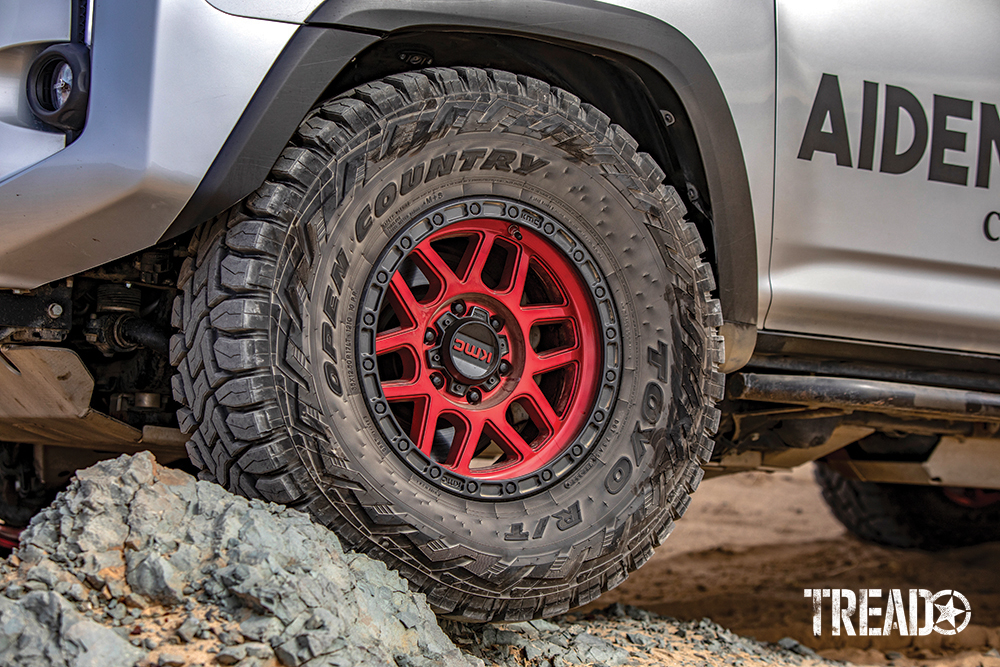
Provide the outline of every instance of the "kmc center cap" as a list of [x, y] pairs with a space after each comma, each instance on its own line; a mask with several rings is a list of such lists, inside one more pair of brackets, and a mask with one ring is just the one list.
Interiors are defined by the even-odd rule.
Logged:
[[447, 348], [444, 357], [445, 367], [458, 380], [470, 384], [475, 384], [487, 378], [495, 372], [500, 363], [499, 342], [495, 333], [489, 326], [478, 321], [470, 321], [466, 320], [453, 329], [447, 339]]

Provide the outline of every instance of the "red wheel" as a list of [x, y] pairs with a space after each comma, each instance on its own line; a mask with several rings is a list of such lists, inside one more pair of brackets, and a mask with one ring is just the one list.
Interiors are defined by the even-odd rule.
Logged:
[[558, 219], [525, 203], [500, 198], [463, 197], [426, 212], [396, 234], [370, 272], [361, 315], [358, 346], [364, 398], [383, 437], [407, 465], [435, 487], [470, 498], [516, 498], [534, 494], [566, 478], [591, 449], [595, 439], [588, 435], [602, 430], [620, 378], [620, 328], [611, 292], [590, 251]]
[[457, 475], [492, 480], [514, 479], [539, 470], [565, 450], [579, 433], [592, 406], [598, 385], [594, 372], [602, 366], [601, 334], [590, 292], [572, 262], [540, 233], [502, 220], [481, 218], [461, 222], [434, 232], [414, 247], [390, 280], [388, 294], [380, 314], [376, 348], [382, 390], [396, 418], [418, 450]]
[[983, 508], [994, 504], [1000, 502], [1000, 492], [981, 489], [957, 487], [943, 487], [942, 491], [948, 499], [958, 505], [969, 508]]

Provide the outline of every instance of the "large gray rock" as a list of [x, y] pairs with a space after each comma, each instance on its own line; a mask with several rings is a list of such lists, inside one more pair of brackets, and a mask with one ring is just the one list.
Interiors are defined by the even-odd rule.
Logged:
[[83, 617], [67, 600], [57, 593], [31, 592], [15, 602], [0, 596], [0, 664], [24, 667], [131, 667], [146, 653], [134, 647], [110, 629]]
[[[144, 453], [103, 462], [77, 473], [77, 477], [49, 508], [37, 515], [22, 536], [16, 582], [8, 586], [8, 596], [22, 594], [20, 581], [30, 588], [71, 590], [81, 580], [89, 590], [88, 601], [113, 624], [129, 609], [190, 604], [192, 596], [230, 620], [239, 616], [245, 639], [267, 643], [285, 665], [464, 665], [481, 664], [461, 653], [442, 632], [422, 596], [410, 593], [405, 582], [381, 563], [361, 555], [344, 553], [336, 537], [303, 513], [276, 505], [233, 496], [217, 485], [157, 465], [151, 455]], [[34, 646], [91, 646], [83, 639], [99, 628], [109, 634], [110, 630], [84, 619], [72, 639], [62, 640], [68, 629], [54, 626], [56, 616], [35, 617]], [[35, 596], [48, 595], [47, 604], [81, 615], [56, 593], [31, 593], [16, 602], [0, 599], [12, 629], [29, 617], [27, 604], [38, 606]], [[18, 641], [5, 620], [0, 632], [0, 647]], [[55, 664], [91, 664], [80, 659], [97, 649], [89, 649]], [[101, 667], [112, 667], [114, 656], [99, 660]], [[121, 639], [106, 645], [110, 647], [131, 645]], [[123, 655], [134, 662], [133, 652]]]

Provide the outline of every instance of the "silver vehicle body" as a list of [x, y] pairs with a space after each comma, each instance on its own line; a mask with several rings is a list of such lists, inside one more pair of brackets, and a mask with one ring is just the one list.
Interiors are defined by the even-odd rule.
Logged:
[[[560, 0], [489, 2], [422, 0], [399, 6], [380, 2], [225, 0], [91, 1], [92, 88], [87, 126], [73, 143], [33, 122], [22, 101], [25, 62], [45, 44], [66, 40], [71, 0], [15, 0], [0, 9], [0, 287], [30, 289], [146, 248], [162, 238], [194, 195], [281, 53], [304, 22], [340, 29], [348, 54], [376, 40], [375, 34], [413, 26], [488, 28], [599, 45], [649, 64], [690, 100], [699, 81], [679, 80], [673, 34], [688, 40], [709, 65], [738, 138], [738, 147], [708, 176], [713, 202], [729, 193], [722, 185], [735, 174], [750, 186], [739, 212], [716, 203], [718, 243], [756, 257], [755, 312], [731, 320], [738, 326], [840, 338], [999, 354], [1000, 284], [993, 234], [982, 225], [996, 205], [988, 187], [974, 187], [981, 108], [1000, 99], [996, 70], [998, 48], [987, 38], [1000, 24], [1000, 9], [993, 3], [922, 4], [848, 2], [822, 8], [803, 0], [716, 2], [625, 0], [606, 3]], [[865, 80], [879, 83], [875, 146], [881, 146], [886, 84], [915, 93], [932, 128], [919, 164], [903, 174], [887, 174], [857, 166]], [[837, 156], [821, 150], [800, 158], [808, 121], [823, 74], [838, 76], [853, 166], [837, 166]], [[927, 180], [934, 143], [946, 164], [968, 167], [965, 185]], [[702, 122], [699, 108], [689, 109], [702, 155], [717, 153], [724, 137]], [[754, 339], [725, 329], [729, 350], [725, 370], [734, 370], [750, 356]], [[935, 95], [973, 101], [973, 117], [937, 119]], [[726, 215], [750, 216], [753, 234], [726, 234]], [[729, 271], [719, 266], [724, 309], [741, 307], [726, 295]], [[898, 146], [909, 145], [904, 117]], [[819, 133], [836, 134], [826, 117]], [[713, 100], [702, 110], [718, 113]], [[964, 150], [947, 142], [961, 138]]]
[[[984, 232], [984, 221], [997, 208], [995, 144], [980, 142], [985, 110], [1000, 102], [1000, 48], [992, 37], [1000, 26], [1000, 6], [986, 2], [840, 2], [823, 6], [803, 1], [778, 2], [778, 93], [774, 227], [770, 274], [773, 296], [764, 324], [769, 329], [1000, 354], [1000, 270], [1000, 246]], [[816, 152], [810, 161], [799, 158], [806, 123], [824, 72], [838, 76], [846, 119], [850, 164], [839, 165], [836, 155]], [[915, 124], [907, 111], [901, 111], [897, 137], [887, 136], [887, 91], [889, 86], [911, 92], [924, 115], [925, 132], [914, 150], [915, 164], [902, 173], [887, 173], [883, 146], [894, 144], [900, 154], [914, 143]], [[871, 103], [867, 139], [874, 155], [861, 160], [865, 86], [878, 92], [878, 104]], [[986, 176], [993, 163], [992, 181]]]
[[[217, 11], [201, 0], [94, 3], [90, 110], [86, 129], [75, 143], [35, 164], [5, 175], [0, 190], [0, 220], [4, 241], [0, 256], [0, 285], [27, 289], [78, 272], [155, 243], [198, 184], [273, 61], [294, 30], [294, 26], [233, 16]], [[27, 2], [6, 4], [7, 12], [35, 5]], [[70, 1], [58, 3], [64, 16], [70, 16]], [[23, 98], [23, 85], [6, 89]]]

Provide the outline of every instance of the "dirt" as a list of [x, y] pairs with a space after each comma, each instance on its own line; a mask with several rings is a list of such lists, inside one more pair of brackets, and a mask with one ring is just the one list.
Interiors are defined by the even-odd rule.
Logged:
[[[616, 589], [581, 610], [585, 612], [619, 602], [685, 621], [707, 617], [737, 634], [773, 643], [789, 636], [830, 659], [881, 665], [931, 664], [937, 667], [1000, 666], [1000, 543], [935, 553], [890, 549], [863, 543], [848, 535], [827, 508], [812, 477], [811, 465], [789, 473], [749, 473], [706, 480], [695, 495], [691, 507], [674, 532], [645, 566]], [[958, 590], [968, 598], [972, 611], [971, 625], [956, 635], [903, 636], [894, 631], [887, 637], [832, 636], [829, 601], [824, 604], [823, 634], [817, 638], [812, 631], [812, 600], [803, 596], [806, 588], [875, 589], [901, 589], [905, 598], [908, 589]]]

